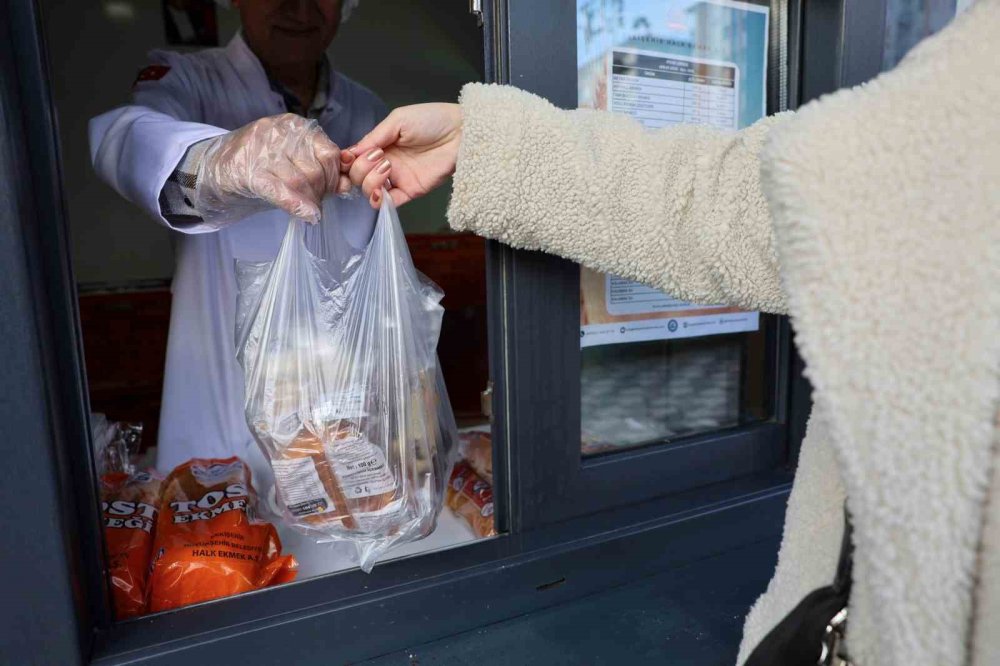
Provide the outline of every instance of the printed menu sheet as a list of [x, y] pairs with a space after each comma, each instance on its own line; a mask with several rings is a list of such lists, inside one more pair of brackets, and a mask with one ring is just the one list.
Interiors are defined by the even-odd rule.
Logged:
[[630, 49], [614, 49], [609, 60], [610, 110], [628, 115], [641, 121], [645, 127], [655, 129], [682, 123], [713, 126], [725, 129], [736, 129], [738, 116], [736, 103], [738, 98], [739, 72], [734, 63], [718, 63], [673, 55], [667, 55]]
[[[601, 108], [633, 117], [651, 131], [683, 123], [735, 130], [750, 124], [764, 115], [768, 9], [762, 6], [725, 0], [708, 2], [633, 0], [578, 0], [578, 82], [580, 107]], [[758, 330], [760, 314], [723, 306], [694, 306], [639, 283], [581, 268], [581, 347]]]

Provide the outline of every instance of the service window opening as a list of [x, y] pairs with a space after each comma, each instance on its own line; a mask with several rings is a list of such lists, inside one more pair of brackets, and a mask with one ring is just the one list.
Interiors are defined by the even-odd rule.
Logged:
[[[338, 459], [326, 465], [321, 452], [268, 467], [246, 425], [230, 408], [232, 397], [205, 390], [199, 363], [218, 363], [222, 353], [233, 353], [221, 367], [237, 368], [234, 346], [222, 352], [184, 320], [213, 319], [233, 339], [231, 260], [271, 261], [286, 227], [284, 223], [265, 233], [257, 218], [234, 223], [224, 240], [196, 239], [173, 230], [112, 189], [92, 165], [89, 120], [145, 97], [136, 94], [163, 82], [193, 54], [214, 48], [227, 66], [260, 75], [259, 99], [271, 96], [287, 111], [315, 119], [328, 135], [358, 138], [388, 109], [405, 104], [456, 99], [462, 83], [483, 79], [482, 35], [464, 2], [390, 0], [342, 4], [348, 10], [318, 65], [312, 105], [303, 105], [297, 89], [282, 86], [250, 46], [261, 26], [241, 26], [241, 11], [212, 1], [71, 3], [42, 1], [57, 112], [95, 446], [111, 589], [118, 620], [358, 567], [357, 549], [349, 542], [319, 543], [323, 534], [294, 529], [288, 518], [290, 507], [309, 515], [335, 515], [347, 528], [398, 508], [402, 479], [394, 478], [392, 456], [351, 432], [337, 437]], [[418, 454], [414, 473], [438, 464], [430, 491], [446, 495], [435, 525], [422, 539], [407, 539], [380, 556], [379, 562], [456, 546], [495, 535], [492, 489], [492, 441], [480, 394], [488, 385], [485, 243], [479, 238], [450, 232], [445, 215], [450, 188], [444, 187], [398, 211], [413, 265], [444, 292], [438, 347], [439, 365], [458, 430], [459, 454], [442, 463]], [[184, 100], [173, 119], [230, 129], [241, 127], [232, 90], [188, 89], [197, 99]], [[179, 330], [193, 371], [187, 378], [176, 373]], [[223, 252], [217, 273], [191, 273], [191, 265], [206, 266], [205, 253]], [[414, 394], [407, 422], [435, 411]], [[160, 210], [176, 204], [183, 216], [190, 192], [179, 187], [176, 202], [160, 200]], [[156, 571], [170, 558], [180, 561], [168, 581]], [[290, 53], [296, 44], [280, 33], [274, 43]], [[375, 43], [393, 43], [393, 52], [372, 54]], [[151, 153], [132, 167], [157, 161]], [[274, 484], [276, 474], [284, 485], [280, 498]], [[200, 116], [205, 106], [228, 107]], [[187, 397], [182, 410], [169, 403]], [[432, 375], [425, 395], [435, 395]], [[330, 505], [317, 510], [316, 496]], [[352, 209], [363, 216], [366, 201]], [[399, 20], [379, 20], [387, 11]], [[219, 120], [233, 116], [232, 128]]]

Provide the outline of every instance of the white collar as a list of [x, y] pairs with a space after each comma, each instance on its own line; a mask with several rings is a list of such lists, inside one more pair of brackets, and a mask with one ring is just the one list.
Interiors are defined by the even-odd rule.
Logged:
[[[236, 70], [247, 86], [256, 89], [265, 89], [270, 91], [270, 81], [259, 59], [251, 50], [242, 36], [242, 31], [238, 31], [224, 49], [226, 57]], [[342, 81], [338, 81], [339, 75], [332, 66], [327, 67], [329, 79], [325, 114], [338, 114], [344, 109], [345, 101], [343, 97], [346, 91]], [[280, 94], [272, 91], [275, 100], [284, 105]]]

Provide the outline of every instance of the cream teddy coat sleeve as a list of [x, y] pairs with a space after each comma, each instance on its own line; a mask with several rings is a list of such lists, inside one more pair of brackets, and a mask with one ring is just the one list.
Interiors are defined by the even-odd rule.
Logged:
[[855, 557], [847, 647], [861, 666], [992, 666], [1000, 661], [1000, 488], [989, 486], [1000, 440], [1000, 187], [1000, 79], [987, 64], [997, 61], [1000, 0], [981, 0], [944, 30], [915, 48], [896, 69], [861, 87], [836, 93], [804, 107], [796, 115], [770, 119], [735, 134], [683, 127], [647, 133], [627, 119], [583, 111], [561, 111], [526, 93], [477, 85], [464, 89], [465, 130], [449, 217], [452, 224], [524, 248], [555, 252], [601, 270], [650, 283], [683, 298], [791, 313], [814, 392], [815, 405], [796, 474], [775, 576], [747, 618], [739, 664], [767, 632], [810, 591], [833, 580], [845, 495], [854, 526]]
[[508, 87], [470, 83], [462, 90], [463, 136], [449, 213], [450, 224], [525, 249], [540, 249], [582, 262], [594, 268], [654, 286], [678, 298], [699, 303], [721, 303], [777, 313], [785, 311], [770, 216], [760, 185], [758, 155], [771, 129], [785, 116], [769, 117], [739, 132], [703, 127], [679, 126], [651, 132], [630, 118], [589, 110], [564, 111], [536, 96]]

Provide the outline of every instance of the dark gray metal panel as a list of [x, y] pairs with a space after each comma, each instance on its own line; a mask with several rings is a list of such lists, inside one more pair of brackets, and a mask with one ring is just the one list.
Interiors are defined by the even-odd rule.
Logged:
[[[490, 379], [492, 387], [492, 429], [494, 465], [495, 524], [498, 532], [517, 532], [520, 528], [520, 493], [515, 476], [510, 473], [517, 456], [509, 444], [508, 371], [508, 343], [506, 335], [507, 293], [507, 274], [510, 262], [510, 249], [498, 242], [486, 240], [487, 315]], [[497, 83], [505, 77], [506, 65], [501, 56], [506, 53], [506, 47], [501, 48], [500, 44], [506, 44], [506, 37], [502, 30], [506, 25], [506, 3], [501, 0], [486, 0], [483, 4], [483, 22], [484, 83]]]
[[508, 83], [517, 87], [543, 96], [557, 106], [568, 109], [577, 108], [576, 53], [576, 0], [550, 0], [544, 3], [533, 0], [507, 0], [508, 24]]
[[580, 470], [581, 420], [579, 326], [579, 268], [576, 264], [544, 254], [512, 251], [510, 286], [508, 350], [509, 416], [511, 446], [516, 449], [517, 466], [511, 469], [521, 489], [519, 510], [523, 529], [528, 529], [552, 521], [555, 499], [573, 499], [578, 491], [576, 483]]
[[787, 97], [789, 110], [796, 110], [800, 102], [801, 92], [801, 60], [802, 44], [803, 10], [804, 0], [789, 0], [787, 9], [788, 37], [787, 53], [788, 57], [788, 71], [787, 75], [788, 89]]
[[883, 59], [887, 0], [802, 0], [801, 55], [799, 62], [800, 103], [804, 103], [840, 88], [854, 86], [869, 80], [880, 73]]
[[667, 572], [634, 579], [620, 586], [559, 605], [429, 643], [411, 646], [355, 666], [399, 666], [417, 664], [424, 666], [591, 665], [625, 666], [656, 665], [732, 665], [736, 656], [747, 611], [765, 588], [773, 572], [778, 546], [775, 540], [765, 540]]
[[[92, 643], [90, 598], [99, 600], [102, 594], [89, 583], [100, 574], [100, 540], [86, 542], [77, 528], [81, 516], [96, 516], [95, 496], [75, 484], [92, 479], [86, 460], [88, 448], [78, 362], [73, 293], [62, 217], [60, 183], [52, 110], [47, 94], [47, 75], [33, 3], [12, 1], [0, 4], [4, 21], [0, 22], [0, 264], [6, 267], [0, 285], [0, 337], [4, 342], [0, 396], [0, 422], [4, 426], [5, 459], [0, 486], [0, 503], [4, 507], [0, 556], [5, 601], [0, 607], [0, 662], [14, 664], [81, 664]], [[89, 578], [84, 567], [94, 567]], [[95, 521], [91, 535], [99, 532]]]
[[840, 83], [840, 87], [848, 87], [864, 83], [881, 73], [885, 39], [886, 0], [844, 0], [843, 8]]
[[493, 443], [495, 525], [498, 532], [517, 532], [520, 528], [520, 490], [515, 477], [511, 472], [511, 466], [516, 460], [516, 453], [508, 444], [510, 430], [507, 388], [507, 348], [504, 335], [505, 319], [506, 283], [505, 279], [507, 250], [498, 242], [486, 241], [488, 332], [490, 379], [492, 387], [491, 424]]
[[[663, 504], [643, 522], [620, 512], [587, 525], [588, 536], [573, 535], [584, 523], [565, 523], [546, 535], [539, 531], [523, 537], [510, 537], [511, 553], [480, 565], [452, 569], [437, 578], [414, 577], [411, 581], [374, 593], [363, 593], [331, 603], [320, 602], [321, 596], [314, 596], [312, 605], [279, 615], [265, 600], [275, 597], [278, 589], [200, 607], [215, 614], [226, 614], [235, 603], [258, 597], [258, 617], [217, 631], [187, 632], [184, 637], [101, 656], [96, 664], [220, 664], [237, 660], [250, 664], [329, 664], [353, 662], [584, 596], [595, 591], [715, 555], [740, 546], [778, 537], [787, 495], [787, 484], [713, 505], [708, 494], [684, 500], [701, 504], [701, 509], [672, 512]], [[410, 562], [427, 561], [435, 556], [423, 556]], [[716, 490], [726, 496], [734, 488]], [[404, 568], [407, 562], [387, 565]]]
[[53, 449], [53, 433], [49, 423], [49, 398], [43, 378], [39, 333], [35, 315], [36, 294], [32, 290], [23, 226], [31, 223], [22, 196], [22, 152], [12, 140], [19, 131], [13, 128], [8, 86], [9, 67], [7, 37], [0, 37], [3, 86], [0, 110], [0, 263], [4, 268], [0, 286], [0, 337], [3, 341], [0, 390], [0, 421], [3, 425], [4, 461], [0, 491], [0, 532], [5, 543], [0, 548], [0, 585], [5, 600], [0, 604], [0, 664], [56, 663], [79, 663], [78, 630], [60, 508], [65, 504]]
[[841, 87], [840, 78], [840, 59], [843, 13], [843, 0], [802, 0], [799, 67], [799, 103], [803, 104]]

